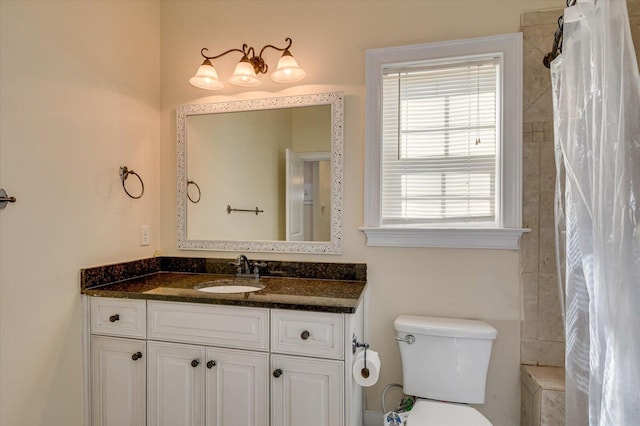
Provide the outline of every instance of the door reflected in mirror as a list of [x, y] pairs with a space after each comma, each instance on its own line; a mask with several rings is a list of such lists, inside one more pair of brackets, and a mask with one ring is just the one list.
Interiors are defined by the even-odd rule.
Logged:
[[298, 152], [288, 148], [285, 151], [285, 240], [290, 241], [330, 241], [330, 207], [331, 203], [330, 182], [331, 163], [329, 151]]
[[342, 158], [342, 93], [322, 94], [208, 104], [185, 105], [178, 108], [178, 247], [223, 250], [337, 253], [341, 251]]

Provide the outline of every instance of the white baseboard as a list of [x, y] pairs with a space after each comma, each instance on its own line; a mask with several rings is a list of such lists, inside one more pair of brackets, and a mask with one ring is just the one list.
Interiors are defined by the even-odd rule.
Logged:
[[364, 426], [379, 426], [383, 425], [383, 414], [382, 412], [378, 412], [366, 410], [364, 412]]

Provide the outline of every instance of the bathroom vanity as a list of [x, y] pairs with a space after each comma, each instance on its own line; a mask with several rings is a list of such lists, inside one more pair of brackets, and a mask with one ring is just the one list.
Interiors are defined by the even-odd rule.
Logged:
[[262, 275], [260, 283], [265, 289], [244, 293], [209, 293], [196, 290], [202, 283], [233, 279], [227, 259], [155, 258], [82, 270], [81, 283], [86, 308], [89, 417], [92, 425], [231, 425], [235, 426], [298, 425], [362, 425], [362, 388], [355, 384], [350, 373], [355, 354], [354, 339], [361, 342], [363, 334], [363, 299], [366, 286], [366, 264], [268, 262], [264, 270], [277, 272], [278, 276]]
[[[361, 426], [364, 391], [354, 382], [351, 372], [359, 342], [363, 342], [363, 301], [366, 284], [366, 264], [260, 261], [241, 269], [249, 260], [240, 255], [235, 269], [228, 259], [161, 257], [81, 270], [81, 288], [85, 309], [86, 423], [95, 426], [149, 425], [154, 426]], [[176, 111], [177, 155], [177, 245], [178, 249], [323, 254], [342, 253], [343, 93], [327, 93], [178, 106]], [[234, 274], [251, 275], [256, 266], [261, 279], [237, 281]], [[233, 175], [233, 185], [215, 185], [210, 182], [223, 182]]]

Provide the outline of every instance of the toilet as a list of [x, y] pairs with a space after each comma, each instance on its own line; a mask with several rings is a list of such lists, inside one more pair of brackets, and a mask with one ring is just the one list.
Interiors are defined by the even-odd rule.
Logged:
[[416, 397], [416, 401], [407, 418], [406, 426], [491, 426], [490, 422], [480, 413], [468, 404], [484, 404], [486, 378], [493, 342], [497, 335], [497, 331], [487, 323], [480, 321], [408, 315], [400, 315], [393, 321], [401, 355], [403, 375], [403, 390], [405, 394]]

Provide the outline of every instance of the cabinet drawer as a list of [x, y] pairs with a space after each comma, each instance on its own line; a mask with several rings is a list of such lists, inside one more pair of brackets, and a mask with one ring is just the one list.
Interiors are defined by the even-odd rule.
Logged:
[[344, 319], [342, 314], [315, 313], [281, 310], [272, 310], [271, 339], [272, 352], [313, 356], [340, 359], [344, 358]]
[[148, 339], [163, 340], [247, 349], [268, 350], [268, 325], [269, 315], [267, 309], [196, 304], [148, 301]]
[[97, 334], [141, 338], [146, 338], [146, 300], [135, 300], [127, 299], [90, 297], [91, 334]]

